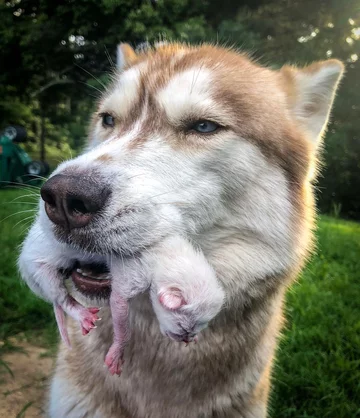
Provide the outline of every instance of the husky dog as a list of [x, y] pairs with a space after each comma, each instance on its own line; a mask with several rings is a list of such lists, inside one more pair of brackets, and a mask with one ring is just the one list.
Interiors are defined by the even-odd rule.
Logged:
[[[104, 94], [92, 119], [88, 149], [80, 156], [62, 164], [48, 181], [48, 194], [40, 205], [36, 223], [42, 232], [23, 248], [22, 256], [31, 263], [42, 240], [51, 240], [45, 251], [50, 257], [60, 245], [65, 259], [67, 251], [78, 253], [77, 262], [58, 274], [70, 275], [70, 293], [77, 302], [88, 306], [102, 306], [102, 321], [97, 323], [97, 330], [84, 339], [71, 318], [69, 324], [72, 351], [61, 345], [50, 392], [49, 417], [102, 418], [123, 417], [172, 418], [227, 417], [266, 418], [272, 360], [282, 320], [282, 307], [285, 290], [302, 268], [311, 247], [314, 210], [312, 183], [316, 173], [319, 143], [327, 123], [335, 92], [344, 67], [338, 60], [319, 62], [302, 69], [286, 66], [277, 71], [262, 67], [239, 52], [209, 45], [194, 47], [178, 44], [169, 44], [136, 53], [127, 44], [119, 47], [119, 70], [112, 84]], [[129, 309], [131, 336], [125, 350], [121, 379], [111, 376], [103, 366], [103, 359], [113, 339], [109, 300], [111, 277], [101, 274], [112, 269], [107, 260], [124, 258], [126, 264], [152, 251], [169, 237], [179, 235], [198, 249], [214, 271], [220, 288], [225, 292], [224, 307], [201, 333], [201, 343], [187, 347], [164, 337], [160, 331], [157, 307], [149, 291], [131, 298]], [[88, 275], [73, 273], [80, 264]], [[169, 257], [164, 248], [156, 257]], [[92, 257], [100, 258], [95, 269]], [[174, 277], [182, 272], [172, 271]]]

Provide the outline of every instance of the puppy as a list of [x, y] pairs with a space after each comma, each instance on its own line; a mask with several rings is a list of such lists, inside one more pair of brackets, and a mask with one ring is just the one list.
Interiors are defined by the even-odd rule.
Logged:
[[152, 305], [160, 325], [161, 332], [176, 341], [181, 341], [188, 343], [196, 340], [196, 336], [220, 311], [224, 297], [224, 292], [219, 284], [214, 271], [201, 252], [195, 250], [189, 242], [180, 236], [171, 236], [149, 251], [145, 251], [138, 259], [134, 258], [127, 259], [115, 258], [110, 263], [110, 270], [112, 278], [112, 287], [110, 302], [114, 328], [114, 340], [105, 360], [111, 374], [120, 374], [125, 344], [128, 340], [130, 335], [128, 324], [128, 300], [149, 288]]
[[[206, 327], [209, 321], [219, 313], [224, 298], [224, 294], [218, 282], [214, 271], [201, 252], [195, 250], [189, 242], [178, 235], [168, 237], [150, 251], [146, 251], [140, 257], [109, 257], [110, 272], [104, 275], [112, 277], [110, 302], [114, 331], [114, 339], [104, 361], [112, 374], [120, 374], [125, 346], [130, 336], [130, 330], [128, 324], [128, 300], [150, 288], [151, 301], [163, 334], [177, 341], [188, 343], [195, 340], [197, 333]], [[86, 308], [74, 299], [68, 292], [64, 283], [65, 278], [76, 262], [90, 262], [90, 266], [96, 266], [104, 262], [103, 257], [96, 255], [90, 255], [69, 249], [65, 250], [61, 244], [54, 242], [44, 235], [39, 224], [35, 223], [24, 243], [22, 254], [19, 258], [19, 267], [22, 277], [36, 294], [53, 304], [60, 335], [66, 344], [70, 347], [70, 342], [65, 322], [64, 311], [80, 323], [83, 335], [88, 334], [95, 326], [98, 316], [99, 308], [95, 307]], [[77, 268], [77, 274], [87, 277], [92, 275], [92, 269]], [[36, 238], [43, 238], [34, 245]], [[31, 252], [32, 258], [27, 257]]]

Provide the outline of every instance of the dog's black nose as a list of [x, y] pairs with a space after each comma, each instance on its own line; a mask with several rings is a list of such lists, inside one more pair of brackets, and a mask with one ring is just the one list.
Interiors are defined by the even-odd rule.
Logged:
[[50, 220], [56, 224], [61, 226], [68, 230], [76, 228], [80, 228], [88, 225], [92, 218], [103, 209], [110, 194], [110, 189], [105, 185], [94, 181], [91, 177], [67, 175], [58, 174], [50, 178], [41, 188], [41, 196], [45, 203], [45, 210]]

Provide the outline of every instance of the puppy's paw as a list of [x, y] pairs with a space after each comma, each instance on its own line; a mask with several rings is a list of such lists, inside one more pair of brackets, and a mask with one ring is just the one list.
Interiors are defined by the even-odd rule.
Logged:
[[99, 313], [99, 308], [82, 308], [79, 313], [79, 320], [81, 327], [82, 333], [83, 335], [87, 335], [92, 329], [96, 328], [95, 322], [99, 320], [99, 318], [97, 315], [98, 311]]
[[120, 375], [122, 371], [121, 367], [123, 363], [123, 353], [121, 348], [118, 343], [113, 343], [108, 352], [105, 358], [105, 363], [109, 370], [111, 375]]

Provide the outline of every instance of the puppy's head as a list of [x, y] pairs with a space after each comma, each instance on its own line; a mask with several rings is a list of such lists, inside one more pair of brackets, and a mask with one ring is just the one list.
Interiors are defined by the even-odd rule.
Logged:
[[79, 157], [61, 164], [41, 191], [44, 201], [40, 215], [44, 227], [58, 238], [83, 250], [105, 254], [122, 252], [133, 253], [152, 245], [170, 232], [180, 232], [188, 235], [205, 233], [218, 224], [226, 228], [263, 231], [285, 242], [289, 237], [294, 214], [303, 212], [304, 189], [310, 178], [317, 144], [326, 125], [336, 86], [343, 70], [342, 64], [335, 60], [320, 62], [304, 69], [285, 67], [278, 71], [263, 68], [237, 52], [211, 46], [190, 47], [182, 45], [164, 45], [137, 55], [129, 46], [120, 47], [118, 74], [100, 101], [92, 120], [88, 149]]
[[175, 287], [162, 287], [156, 295], [152, 294], [152, 303], [158, 318], [161, 332], [165, 335], [177, 341], [189, 342], [194, 341], [198, 333], [207, 327], [210, 321], [219, 313], [224, 301], [224, 293], [221, 287], [215, 284], [207, 285], [206, 278], [198, 287], [196, 281], [198, 277], [193, 277], [194, 283], [182, 289]]

